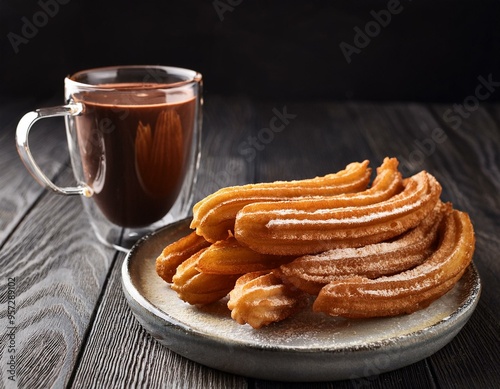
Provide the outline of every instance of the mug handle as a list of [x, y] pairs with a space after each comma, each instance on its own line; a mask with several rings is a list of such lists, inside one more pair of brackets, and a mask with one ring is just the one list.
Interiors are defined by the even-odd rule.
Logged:
[[16, 143], [18, 152], [24, 164], [33, 177], [44, 187], [53, 191], [59, 194], [70, 195], [83, 195], [89, 198], [92, 194], [92, 189], [85, 184], [81, 184], [75, 187], [60, 187], [54, 184], [42, 171], [33, 158], [29, 145], [28, 138], [30, 130], [34, 123], [40, 119], [50, 117], [64, 116], [68, 115], [75, 116], [83, 112], [83, 104], [79, 103], [74, 103], [66, 105], [39, 109], [26, 113], [19, 122], [16, 131]]

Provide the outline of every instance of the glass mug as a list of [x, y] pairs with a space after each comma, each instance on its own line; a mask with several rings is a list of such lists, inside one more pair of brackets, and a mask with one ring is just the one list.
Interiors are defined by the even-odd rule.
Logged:
[[[31, 174], [42, 186], [64, 195], [81, 195], [85, 210], [98, 239], [102, 242], [119, 250], [126, 251], [141, 237], [153, 230], [189, 215], [193, 198], [193, 189], [199, 164], [201, 135], [202, 107], [202, 75], [194, 71], [174, 67], [154, 66], [124, 66], [92, 69], [79, 72], [65, 79], [65, 106], [42, 108], [24, 115], [18, 124], [16, 136], [17, 148], [22, 160]], [[42, 172], [31, 154], [28, 142], [29, 130], [38, 119], [64, 115], [70, 156], [77, 187], [58, 187]]]

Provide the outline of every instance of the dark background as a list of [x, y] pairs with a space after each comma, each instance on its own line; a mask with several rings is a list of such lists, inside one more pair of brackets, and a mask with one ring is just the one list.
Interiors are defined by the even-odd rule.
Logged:
[[[261, 99], [315, 99], [392, 101], [396, 100], [440, 102], [463, 101], [466, 96], [473, 95], [480, 76], [500, 81], [500, 1], [401, 1], [399, 7], [403, 11], [392, 15], [391, 20], [358, 54], [353, 54], [348, 64], [340, 48], [340, 42], [354, 45], [355, 27], [362, 29], [375, 18], [369, 12], [388, 9], [388, 1], [270, 1], [232, 0], [134, 1], [58, 0], [23, 1], [17, 0], [0, 0], [0, 102], [27, 97], [41, 99], [63, 93], [63, 79], [67, 74], [90, 67], [127, 64], [158, 64], [185, 67], [200, 71], [204, 77], [206, 94], [224, 94], [245, 95]], [[27, 21], [41, 25], [28, 39], [22, 34]], [[17, 45], [17, 54], [11, 41], [16, 36], [28, 40]], [[51, 5], [51, 16], [40, 4]], [[496, 100], [500, 94], [496, 91], [488, 100]]]

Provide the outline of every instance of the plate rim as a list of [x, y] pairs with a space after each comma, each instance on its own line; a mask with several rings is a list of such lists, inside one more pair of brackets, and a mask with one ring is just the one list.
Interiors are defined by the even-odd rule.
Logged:
[[132, 302], [138, 304], [142, 310], [177, 330], [181, 330], [187, 337], [191, 336], [209, 342], [222, 343], [229, 346], [256, 351], [275, 352], [285, 352], [303, 355], [320, 354], [354, 353], [359, 354], [384, 348], [390, 348], [394, 345], [404, 348], [409, 348], [412, 344], [411, 338], [432, 334], [438, 327], [447, 333], [453, 327], [455, 333], [440, 348], [446, 344], [458, 333], [468, 320], [476, 308], [481, 294], [482, 284], [475, 264], [472, 261], [466, 271], [472, 281], [472, 290], [456, 309], [450, 314], [428, 326], [410, 333], [400, 334], [386, 338], [342, 348], [317, 346], [305, 348], [290, 346], [285, 346], [281, 344], [250, 344], [243, 340], [229, 339], [222, 336], [201, 331], [178, 320], [159, 308], [145, 297], [141, 293], [135, 285], [130, 274], [130, 265], [137, 251], [155, 235], [158, 235], [177, 227], [182, 227], [192, 219], [188, 217], [163, 227], [141, 238], [131, 249], [127, 254], [123, 262], [121, 271], [122, 281], [122, 287], [128, 303], [137, 319], [145, 327], [139, 315], [132, 306]]

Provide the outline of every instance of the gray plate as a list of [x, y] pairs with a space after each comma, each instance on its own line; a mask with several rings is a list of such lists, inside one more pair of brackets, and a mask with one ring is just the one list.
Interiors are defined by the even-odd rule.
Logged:
[[319, 381], [353, 379], [371, 376], [412, 364], [429, 356], [450, 342], [468, 320], [478, 302], [481, 286], [477, 271], [472, 264], [462, 278], [451, 291], [425, 309], [410, 315], [387, 318], [356, 320], [330, 317], [306, 310], [289, 319], [256, 331], [247, 325], [239, 325], [230, 318], [230, 314], [223, 301], [201, 309], [189, 305], [181, 301], [165, 282], [155, 272], [155, 259], [166, 245], [189, 233], [189, 220], [185, 220], [166, 227], [144, 238], [135, 245], [126, 257], [122, 269], [123, 290], [133, 313], [144, 328], [154, 336], [159, 342], [180, 355], [210, 367], [232, 373], [255, 378], [284, 381]]

